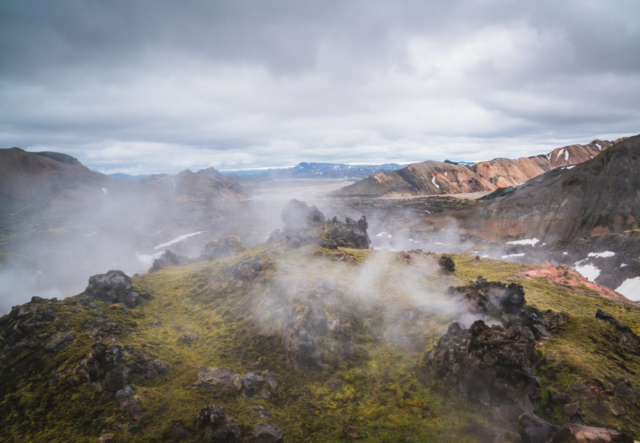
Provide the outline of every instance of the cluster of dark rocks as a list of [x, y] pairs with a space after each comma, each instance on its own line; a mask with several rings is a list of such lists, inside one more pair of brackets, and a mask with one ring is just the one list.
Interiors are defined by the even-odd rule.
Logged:
[[282, 442], [283, 434], [279, 427], [274, 425], [262, 424], [257, 424], [254, 428], [251, 436], [247, 439], [243, 439], [241, 430], [237, 424], [234, 418], [226, 415], [223, 407], [215, 405], [208, 405], [201, 410], [196, 420], [196, 427], [202, 438], [198, 441], [216, 443], [241, 443], [244, 441], [252, 441], [256, 443], [277, 443]]
[[311, 244], [331, 249], [341, 247], [359, 249], [368, 249], [371, 242], [367, 232], [368, 224], [364, 215], [357, 221], [347, 217], [344, 223], [335, 218], [327, 220], [322, 212], [315, 206], [310, 207], [304, 202], [293, 199], [283, 208], [281, 217], [285, 228], [273, 232], [268, 239], [269, 243], [284, 244], [289, 247], [295, 248]]
[[[572, 424], [559, 428], [534, 415], [541, 403], [541, 383], [534, 373], [533, 368], [539, 361], [539, 355], [535, 347], [537, 341], [550, 339], [553, 332], [569, 321], [569, 313], [548, 311], [542, 313], [526, 305], [524, 290], [520, 285], [488, 281], [480, 278], [466, 287], [449, 288], [450, 294], [463, 300], [471, 313], [503, 324], [489, 326], [482, 320], [477, 320], [468, 328], [459, 323], [453, 323], [430, 352], [424, 354], [424, 368], [427, 375], [440, 381], [446, 389], [479, 405], [489, 414], [498, 427], [487, 431], [491, 434], [488, 438], [493, 441], [508, 441], [508, 435], [517, 429], [523, 443], [576, 442], [633, 442], [625, 433], [615, 429], [593, 428], [583, 425], [578, 401], [571, 403], [569, 397], [554, 392], [552, 401], [563, 402], [565, 413], [571, 417]], [[608, 314], [600, 311], [597, 317], [610, 322], [623, 334], [630, 334], [628, 340], [634, 340], [635, 334]]]
[[148, 301], [149, 296], [145, 294], [140, 294], [134, 290], [130, 277], [120, 270], [111, 270], [104, 274], [98, 274], [89, 278], [89, 284], [85, 290], [83, 298], [79, 302], [80, 305], [89, 306], [94, 302], [103, 302], [109, 305], [118, 303], [122, 304], [128, 308], [134, 308], [139, 305], [144, 304]]
[[[77, 336], [72, 332], [70, 327], [65, 327], [66, 331], [51, 332], [47, 331], [40, 333], [41, 327], [56, 320], [56, 314], [52, 308], [65, 302], [55, 299], [44, 299], [40, 297], [33, 297], [30, 302], [24, 305], [13, 307], [9, 314], [0, 318], [0, 362], [5, 364], [10, 363], [13, 359], [26, 351], [33, 353], [36, 359], [42, 352], [55, 353], [73, 344]], [[30, 359], [26, 359], [22, 364], [29, 364]]]
[[276, 392], [279, 384], [275, 375], [268, 371], [262, 372], [252, 372], [241, 375], [230, 369], [219, 367], [202, 368], [198, 371], [197, 380], [194, 384], [188, 386], [191, 388], [198, 388], [210, 391], [214, 391], [220, 389], [225, 391], [230, 390], [236, 391], [247, 398], [251, 398], [259, 396], [265, 399], [271, 398], [272, 392]]

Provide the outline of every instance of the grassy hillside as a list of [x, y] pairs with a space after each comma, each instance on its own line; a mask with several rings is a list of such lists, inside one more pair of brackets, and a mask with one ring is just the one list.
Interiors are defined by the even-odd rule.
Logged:
[[[285, 441], [340, 441], [354, 428], [364, 441], [451, 441], [472, 442], [478, 440], [478, 429], [492, 425], [481, 408], [443, 391], [436, 380], [426, 378], [421, 367], [423, 353], [431, 349], [453, 318], [465, 315], [463, 307], [452, 304], [445, 294], [447, 287], [461, 285], [481, 275], [493, 281], [516, 281], [524, 286], [528, 303], [542, 311], [548, 309], [568, 311], [572, 319], [552, 339], [539, 345], [543, 358], [535, 370], [544, 383], [543, 404], [540, 414], [559, 424], [569, 419], [547, 401], [550, 390], [569, 392], [574, 383], [597, 379], [604, 387], [613, 389], [621, 376], [630, 390], [640, 390], [640, 360], [611, 345], [612, 325], [595, 319], [596, 309], [604, 309], [640, 333], [640, 311], [633, 306], [607, 301], [594, 292], [576, 291], [544, 279], [526, 280], [521, 273], [531, 267], [455, 256], [457, 271], [453, 276], [437, 272], [436, 258], [425, 255], [409, 259], [401, 253], [344, 249], [332, 250], [306, 248], [296, 250], [262, 245], [229, 258], [194, 263], [132, 278], [136, 291], [151, 296], [147, 304], [126, 310], [121, 304], [78, 306], [79, 295], [60, 302], [43, 302], [57, 317], [28, 335], [29, 344], [22, 353], [0, 363], [0, 439], [6, 441], [95, 442], [103, 432], [114, 433], [113, 442], [172, 441], [199, 441], [194, 423], [200, 409], [209, 404], [222, 405], [247, 436], [258, 422], [277, 424], [283, 431]], [[135, 394], [147, 414], [137, 422], [109, 394], [98, 392], [92, 384], [81, 382], [81, 370], [96, 341], [87, 323], [106, 318], [113, 320], [125, 331], [104, 343], [126, 344], [167, 365], [169, 373], [150, 379], [134, 374]], [[319, 300], [329, 319], [341, 326], [319, 340], [325, 369], [317, 372], [298, 372], [286, 364], [282, 335], [290, 315]], [[280, 383], [277, 389], [270, 388], [270, 398], [246, 398], [233, 390], [205, 390], [191, 386], [203, 367], [225, 367], [242, 374], [255, 371], [271, 371]], [[610, 423], [640, 436], [640, 408], [627, 405], [626, 414], [614, 415], [600, 399], [584, 395], [583, 410], [590, 425]], [[43, 348], [58, 334], [76, 334], [72, 345], [52, 353]], [[336, 348], [341, 339], [338, 332], [353, 336], [353, 354], [345, 359]], [[18, 321], [15, 312], [0, 324], [6, 332]], [[257, 408], [267, 409], [271, 419], [259, 414]], [[260, 271], [247, 271], [259, 261]]]

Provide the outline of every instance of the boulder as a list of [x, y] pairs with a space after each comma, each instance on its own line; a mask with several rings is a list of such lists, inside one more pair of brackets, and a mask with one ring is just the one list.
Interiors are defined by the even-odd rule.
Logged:
[[371, 242], [367, 232], [368, 223], [364, 214], [358, 222], [347, 217], [346, 222], [342, 223], [335, 218], [325, 225], [320, 236], [320, 246], [330, 249], [335, 249], [339, 247], [358, 249], [368, 249]]
[[207, 390], [212, 391], [219, 387], [224, 390], [235, 389], [239, 391], [242, 389], [241, 378], [235, 371], [225, 368], [215, 368], [203, 368], [198, 371], [197, 378], [197, 382], [189, 386], [192, 387], [196, 387]]
[[136, 397], [134, 395], [136, 388], [134, 384], [130, 384], [115, 393], [115, 397], [118, 402], [120, 408], [128, 412], [133, 419], [137, 421], [145, 416], [145, 412], [139, 399]]
[[451, 274], [455, 272], [455, 264], [453, 260], [450, 256], [448, 256], [442, 255], [444, 256], [441, 256], [438, 262], [439, 266], [443, 273], [447, 274]]
[[320, 305], [317, 301], [311, 301], [302, 308], [290, 308], [287, 314], [287, 323], [283, 339], [283, 344], [285, 351], [286, 363], [298, 371], [316, 371], [324, 369], [320, 348], [317, 339], [327, 334], [329, 328], [326, 314]]
[[148, 272], [153, 273], [165, 268], [169, 266], [181, 266], [187, 264], [189, 260], [187, 258], [178, 256], [178, 255], [167, 249], [159, 258], [154, 260], [152, 267], [151, 267]]
[[104, 274], [98, 274], [90, 277], [89, 284], [86, 289], [81, 304], [87, 305], [94, 301], [104, 302], [108, 305], [117, 303], [121, 303], [130, 308], [134, 308], [140, 304], [145, 303], [146, 299], [134, 290], [130, 278], [124, 272], [117, 270], [112, 270]]
[[242, 395], [246, 397], [251, 398], [257, 395], [261, 392], [264, 383], [264, 379], [259, 372], [251, 372], [241, 376]]
[[461, 323], [454, 323], [449, 326], [448, 331], [424, 357], [424, 366], [428, 375], [442, 381], [446, 387], [459, 395], [464, 396], [490, 410], [496, 419], [507, 426], [511, 426], [516, 423], [520, 414], [525, 413], [532, 414], [541, 397], [541, 383], [532, 371], [532, 366], [536, 363], [538, 358], [535, 348], [535, 337], [529, 329], [521, 326], [513, 326], [506, 329], [500, 326], [488, 326], [479, 319], [468, 330]]
[[200, 440], [204, 442], [219, 443], [241, 443], [242, 439], [240, 430], [232, 417], [226, 417], [223, 406], [209, 405], [199, 411], [196, 421], [196, 426], [199, 432], [204, 439]]
[[558, 429], [559, 428], [534, 415], [524, 414], [520, 418], [518, 424], [518, 433], [521, 437], [522, 443], [548, 443], [551, 438]]
[[280, 428], [274, 425], [259, 424], [254, 427], [253, 435], [255, 439], [255, 443], [275, 443], [282, 442], [282, 432]]
[[123, 347], [113, 344], [108, 346], [99, 341], [93, 348], [92, 355], [76, 369], [76, 373], [87, 382], [91, 382], [98, 391], [104, 391], [114, 393], [120, 391], [130, 384], [132, 375], [140, 375], [152, 380], [159, 375], [168, 375], [169, 371], [165, 364], [156, 359], [152, 359], [129, 345]]

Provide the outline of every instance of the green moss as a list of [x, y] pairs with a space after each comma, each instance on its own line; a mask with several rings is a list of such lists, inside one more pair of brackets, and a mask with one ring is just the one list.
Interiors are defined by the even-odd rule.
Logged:
[[[479, 409], [439, 390], [437, 384], [422, 379], [420, 368], [423, 352], [432, 348], [451, 321], [445, 314], [427, 314], [408, 320], [405, 314], [431, 302], [424, 294], [443, 293], [449, 285], [459, 285], [480, 275], [492, 280], [511, 280], [526, 266], [454, 256], [458, 275], [448, 276], [433, 274], [427, 263], [407, 264], [400, 254], [381, 251], [276, 248], [262, 245], [227, 258], [199, 262], [133, 278], [137, 291], [152, 295], [148, 304], [125, 312], [115, 305], [97, 307], [127, 330], [115, 343], [129, 345], [168, 365], [170, 373], [151, 380], [135, 376], [136, 394], [148, 414], [138, 423], [133, 422], [112, 397], [97, 392], [88, 384], [68, 386], [65, 381], [91, 352], [94, 342], [83, 330], [94, 309], [75, 306], [73, 298], [55, 309], [59, 319], [45, 327], [53, 333], [71, 331], [78, 336], [72, 347], [41, 357], [38, 372], [17, 374], [2, 366], [2, 411], [11, 411], [2, 418], [0, 436], [10, 441], [95, 441], [102, 432], [114, 432], [117, 441], [158, 441], [178, 424], [193, 431], [197, 414], [206, 404], [220, 404], [247, 433], [261, 419], [250, 409], [261, 405], [273, 414], [271, 422], [283, 428], [287, 441], [341, 441], [344, 423], [354, 427], [370, 442], [397, 441], [477, 441], [476, 427], [488, 424]], [[640, 373], [636, 357], [622, 360], [607, 339], [615, 332], [609, 324], [594, 319], [596, 309], [603, 308], [636, 329], [640, 324], [638, 313], [600, 298], [574, 294], [545, 280], [516, 281], [524, 285], [529, 303], [539, 309], [567, 310], [572, 320], [550, 341], [540, 347], [544, 362], [536, 370], [546, 389], [568, 390], [574, 382], [597, 378], [605, 383], [626, 369]], [[285, 316], [282, 306], [302, 309], [330, 275], [345, 329], [353, 331], [355, 352], [353, 361], [342, 361], [331, 349], [332, 333], [319, 341], [325, 352], [326, 371], [314, 373], [299, 373], [286, 366], [282, 341]], [[281, 385], [268, 401], [261, 398], [248, 399], [232, 392], [189, 389], [201, 367], [226, 367], [240, 373], [267, 369], [276, 375]], [[242, 281], [235, 275], [236, 266], [257, 260], [264, 264], [264, 271], [253, 281]], [[631, 419], [640, 421], [635, 408], [628, 419], [587, 417], [591, 424], [607, 420], [636, 431]], [[33, 355], [27, 352], [12, 363], [12, 367], [33, 367]], [[197, 335], [199, 340], [185, 344], [178, 338], [186, 332]], [[56, 372], [64, 373], [57, 388], [47, 387]], [[384, 272], [371, 272], [379, 262], [385, 263]], [[357, 293], [346, 296], [347, 288], [358, 288]], [[337, 308], [325, 305], [329, 316]], [[629, 372], [627, 376], [635, 386], [636, 377]], [[594, 345], [591, 335], [601, 342]], [[354, 260], [340, 261], [346, 255]]]

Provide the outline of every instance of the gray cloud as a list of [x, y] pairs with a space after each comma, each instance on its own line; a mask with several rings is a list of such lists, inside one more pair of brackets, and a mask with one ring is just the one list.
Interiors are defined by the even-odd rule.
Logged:
[[438, 159], [480, 160], [494, 157], [530, 155], [567, 143], [632, 134], [640, 129], [640, 25], [640, 4], [634, 1], [519, 2], [504, 0], [435, 2], [412, 1], [385, 2], [372, 0], [307, 2], [215, 1], [87, 1], [25, 2], [8, 0], [0, 6], [0, 146], [69, 152], [94, 169], [135, 173], [164, 172], [211, 166], [226, 169], [287, 165], [301, 161], [374, 162]]

